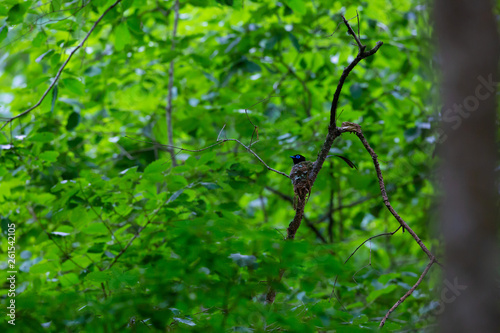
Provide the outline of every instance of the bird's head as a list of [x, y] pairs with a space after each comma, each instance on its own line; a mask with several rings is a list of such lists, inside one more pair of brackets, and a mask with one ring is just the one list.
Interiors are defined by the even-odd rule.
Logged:
[[307, 160], [306, 159], [304, 156], [303, 156], [299, 154], [290, 156], [295, 164], [294, 165]]

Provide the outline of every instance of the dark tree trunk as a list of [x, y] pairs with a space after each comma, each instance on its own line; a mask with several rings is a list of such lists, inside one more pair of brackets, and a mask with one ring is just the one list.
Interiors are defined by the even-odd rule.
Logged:
[[440, 154], [442, 159], [441, 171], [444, 190], [442, 206], [442, 227], [445, 243], [445, 273], [440, 308], [443, 312], [441, 323], [441, 332], [500, 332], [499, 289], [498, 273], [499, 269], [498, 232], [499, 214], [495, 206], [498, 196], [494, 172], [497, 162], [496, 134], [498, 130], [496, 116], [496, 96], [498, 77], [499, 51], [499, 37], [493, 10], [493, 2], [484, 0], [471, 1], [463, 0], [436, 0], [434, 9], [437, 39], [442, 73], [442, 97], [444, 103]]

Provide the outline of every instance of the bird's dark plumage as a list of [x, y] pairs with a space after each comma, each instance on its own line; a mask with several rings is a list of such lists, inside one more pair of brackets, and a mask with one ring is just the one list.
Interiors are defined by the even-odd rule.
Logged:
[[[309, 179], [309, 174], [313, 167], [315, 162], [307, 161], [305, 157], [299, 154], [290, 156], [294, 163], [290, 174], [290, 178], [294, 187], [294, 207], [295, 209], [300, 201], [306, 200], [310, 197], [311, 189], [312, 185]], [[357, 169], [353, 162], [346, 158], [340, 155], [330, 155], [326, 157], [334, 156], [338, 157], [345, 161], [351, 168], [355, 168]]]
[[311, 170], [313, 166], [313, 162], [307, 161], [304, 156], [297, 154], [289, 157], [293, 158], [294, 165], [291, 170], [290, 177], [291, 181], [294, 186], [294, 192], [295, 194], [293, 202], [295, 210], [298, 205], [298, 203], [302, 201], [307, 199], [310, 195], [311, 185], [308, 177]]
[[291, 156], [289, 156], [293, 159], [294, 165], [295, 165], [301, 162], [306, 161], [305, 157], [299, 154]]
[[[343, 156], [334, 154], [336, 155], [329, 155], [326, 157], [330, 157], [334, 156], [340, 158], [344, 161], [352, 168], [358, 169], [357, 168], [354, 163], [347, 158]], [[306, 161], [306, 158], [303, 156], [299, 154], [294, 155], [290, 156], [292, 159], [295, 165], [301, 162]]]
[[347, 158], [343, 156], [339, 155], [328, 155], [327, 157], [335, 156], [336, 157], [340, 158], [344, 161], [352, 168], [358, 169], [357, 168], [354, 163]]

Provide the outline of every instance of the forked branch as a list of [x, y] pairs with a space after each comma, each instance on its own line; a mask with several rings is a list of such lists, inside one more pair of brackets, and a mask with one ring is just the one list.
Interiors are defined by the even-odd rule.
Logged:
[[[408, 232], [414, 239], [421, 248], [424, 253], [426, 253], [429, 259], [429, 263], [417, 282], [386, 314], [379, 326], [383, 327], [390, 314], [409, 296], [410, 296], [422, 281], [432, 265], [435, 263], [442, 266], [435, 257], [429, 250], [418, 236], [393, 208], [389, 201], [384, 182], [377, 155], [371, 147], [362, 132], [361, 127], [357, 124], [348, 122], [344, 122], [340, 128], [338, 128], [339, 132], [344, 133], [348, 132], [356, 134], [365, 148], [372, 158], [377, 176], [379, 181], [379, 185], [384, 204], [399, 223], [400, 227], [395, 232], [383, 234], [376, 236], [387, 235], [391, 236], [401, 227], [408, 231]], [[346, 261], [350, 259], [355, 252], [360, 248], [358, 247]], [[372, 236], [367, 241], [373, 238]]]
[[[330, 120], [327, 135], [313, 167], [308, 176], [311, 186], [313, 186], [318, 174], [323, 166], [335, 139], [342, 134], [336, 126], [336, 113], [338, 105], [339, 97], [346, 79], [355, 66], [362, 60], [376, 53], [383, 44], [381, 41], [377, 42], [376, 46], [368, 51], [365, 51], [366, 46], [362, 44], [359, 38], [354, 32], [347, 19], [343, 16], [341, 16], [349, 34], [352, 34], [358, 46], [358, 52], [355, 58], [343, 71], [333, 96], [330, 113]], [[304, 215], [306, 200], [299, 201], [299, 202], [295, 212], [295, 216], [287, 229], [287, 240], [294, 240], [296, 233], [300, 226]], [[268, 291], [268, 295], [275, 292], [272, 288]], [[270, 297], [267, 297], [268, 301]]]

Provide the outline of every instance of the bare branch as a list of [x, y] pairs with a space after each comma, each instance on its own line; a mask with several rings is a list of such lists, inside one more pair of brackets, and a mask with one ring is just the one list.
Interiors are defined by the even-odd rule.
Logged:
[[313, 184], [318, 174], [322, 167], [332, 145], [334, 140], [341, 134], [336, 127], [336, 113], [340, 94], [346, 79], [355, 66], [362, 60], [376, 53], [383, 43], [379, 41], [374, 48], [365, 52], [366, 46], [362, 45], [352, 28], [344, 16], [341, 16], [349, 32], [354, 37], [358, 45], [358, 53], [356, 57], [343, 71], [333, 97], [330, 113], [330, 123], [328, 129], [328, 133], [324, 143], [318, 155], [317, 159], [309, 176], [309, 177]]
[[168, 201], [168, 199], [166, 199], [153, 213], [151, 217], [149, 217], [143, 206], [144, 213], [147, 220], [147, 223], [143, 226], [139, 228], [139, 229], [129, 241], [126, 245], [117, 255], [111, 263], [104, 269], [106, 270], [111, 268], [126, 251], [131, 245], [136, 238], [138, 238], [142, 231], [149, 225], [160, 210]]
[[343, 310], [347, 312], [347, 310], [338, 297], [335, 292], [335, 288], [338, 278], [338, 274], [335, 279], [334, 284], [332, 289], [332, 293], [330, 294], [329, 303], [331, 300], [332, 296], [335, 296], [336, 299], [339, 303], [342, 306]]
[[379, 326], [379, 327], [383, 327], [386, 321], [392, 312], [414, 292], [428, 272], [433, 264], [437, 262], [436, 261], [435, 258], [431, 258], [430, 262], [428, 264], [419, 278], [415, 284], [412, 288], [408, 290], [409, 291], [397, 301], [394, 305], [386, 314], [382, 320]]
[[362, 242], [351, 254], [345, 261], [344, 264], [346, 264], [355, 253], [367, 242], [375, 238], [377, 238], [383, 236], [391, 236], [395, 234], [401, 227], [400, 225], [396, 230], [392, 232], [379, 234], [371, 237]]
[[[366, 46], [362, 45], [346, 19], [342, 16], [343, 21], [347, 28], [349, 33], [353, 36], [358, 44], [358, 53], [356, 57], [344, 70], [341, 76], [333, 97], [330, 115], [330, 122], [328, 128], [328, 133], [326, 137], [317, 159], [314, 163], [313, 167], [308, 176], [311, 186], [314, 185], [317, 176], [323, 165], [333, 143], [336, 138], [342, 134], [336, 126], [336, 111], [338, 106], [338, 102], [342, 88], [346, 79], [349, 74], [360, 61], [376, 53], [383, 44], [382, 42], [378, 42], [374, 48], [369, 51], [365, 51]], [[306, 201], [304, 200], [299, 200], [296, 210], [294, 218], [287, 229], [287, 239], [294, 239], [297, 231], [300, 226], [304, 213]], [[274, 295], [270, 295], [270, 293], [275, 291], [271, 289], [268, 294], [268, 299], [274, 300]]]
[[92, 211], [96, 214], [99, 219], [105, 226], [111, 235], [113, 240], [117, 240], [116, 241], [122, 250], [123, 248], [121, 242], [116, 238], [110, 226], [106, 223], [102, 217], [102, 215], [97, 212], [90, 202], [90, 201], [86, 194], [85, 193], [80, 180], [79, 184], [80, 190], [86, 202], [90, 207]]
[[379, 185], [384, 204], [404, 229], [408, 231], [415, 240], [431, 260], [435, 256], [430, 252], [422, 241], [418, 236], [409, 226], [399, 215], [394, 209], [390, 203], [388, 197], [385, 186], [377, 155], [371, 147], [364, 136], [359, 125], [352, 123], [344, 122], [339, 130], [341, 132], [348, 132], [355, 133], [358, 137], [372, 158], [376, 172], [379, 181]]
[[223, 139], [213, 144], [203, 148], [195, 150], [192, 150], [174, 146], [169, 145], [165, 145], [152, 141], [146, 141], [140, 140], [125, 136], [125, 137], [135, 141], [143, 142], [153, 144], [159, 147], [164, 147], [168, 149], [177, 149], [180, 151], [196, 152], [200, 152], [221, 144], [225, 142], [229, 142], [231, 141], [236, 142], [242, 146], [250, 153], [256, 157], [268, 170], [275, 172], [289, 178], [289, 175], [285, 173], [272, 168], [267, 165], [250, 147], [243, 144], [240, 140], [234, 139]]
[[216, 139], [217, 142], [220, 141], [220, 137], [226, 125], [227, 124], [224, 124], [217, 137], [217, 141]]
[[[168, 75], [169, 75], [168, 90], [168, 97], [166, 111], [166, 116], [168, 141], [169, 145], [173, 145], [173, 137], [172, 114], [172, 97], [174, 78], [174, 69], [175, 59], [172, 59], [170, 63]], [[175, 16], [174, 19], [174, 23], [172, 37], [171, 51], [173, 52], [175, 49], [175, 39], [176, 37], [179, 18], [179, 0], [175, 0], [174, 7], [174, 12]], [[171, 156], [173, 166], [176, 166], [176, 162], [174, 150], [170, 147], [169, 152]]]
[[85, 270], [85, 268], [80, 265], [75, 261], [71, 258], [70, 253], [66, 252], [55, 240], [52, 236], [52, 234], [47, 231], [41, 222], [36, 215], [35, 211], [34, 211], [33, 207], [29, 206], [28, 209], [33, 218], [40, 226], [47, 236], [56, 246], [63, 253], [65, 257], [78, 267], [83, 270]]
[[[389, 201], [384, 182], [377, 155], [366, 140], [359, 125], [354, 123], [344, 122], [341, 128], [338, 128], [339, 132], [343, 133], [350, 132], [356, 134], [372, 158], [378, 179], [382, 197], [385, 205], [391, 213], [400, 224], [397, 230], [392, 233], [388, 233], [382, 234], [372, 237], [367, 240], [384, 235], [392, 236], [396, 232], [402, 227], [403, 231], [407, 230], [428, 257], [430, 261], [424, 271], [415, 285], [392, 307], [380, 323], [380, 327], [382, 327], [389, 316], [418, 286], [421, 282], [423, 278], [427, 273], [431, 266], [435, 263], [443, 267], [437, 260], [435, 256], [430, 252], [419, 237], [399, 215], [393, 208]], [[356, 249], [346, 261], [350, 259], [353, 255], [365, 241]]]
[[[382, 46], [383, 42], [378, 42], [376, 46], [371, 50], [367, 52], [364, 51], [365, 46], [361, 45], [358, 50], [358, 54], [354, 60], [344, 70], [338, 84], [333, 98], [330, 115], [330, 124], [328, 128], [328, 134], [309, 175], [310, 183], [314, 184], [318, 174], [322, 167], [332, 145], [334, 140], [342, 134], [337, 128], [335, 123], [336, 121], [336, 112], [341, 90], [348, 75], [361, 60], [373, 54]], [[296, 232], [300, 226], [304, 210], [304, 207], [298, 207], [295, 217], [289, 226], [289, 235], [292, 240], [295, 236]], [[347, 20], [342, 16], [343, 21], [350, 33], [352, 32], [356, 35]], [[306, 204], [304, 202], [299, 204], [299, 206]]]
[[[271, 95], [257, 102], [249, 107], [250, 108], [245, 109], [245, 113], [249, 122], [254, 128], [254, 130], [251, 137], [251, 140], [248, 147], [250, 147], [254, 144], [259, 141], [258, 132], [258, 126], [255, 125], [251, 120], [248, 114], [248, 110], [254, 106], [259, 104], [274, 97], [279, 97], [281, 96]], [[253, 142], [253, 138], [256, 133], [256, 140], [257, 141]]]
[[48, 94], [58, 81], [63, 71], [73, 56], [84, 44], [97, 26], [107, 13], [120, 3], [123, 0], [118, 0], [107, 8], [102, 15], [98, 18], [82, 41], [73, 49], [66, 60], [63, 64], [59, 69], [55, 77], [50, 85], [36, 104], [23, 112], [15, 116], [8, 119], [0, 128], [1, 131], [6, 125], [10, 123], [14, 120], [22, 117], [28, 114], [33, 110], [40, 106], [43, 101]]

